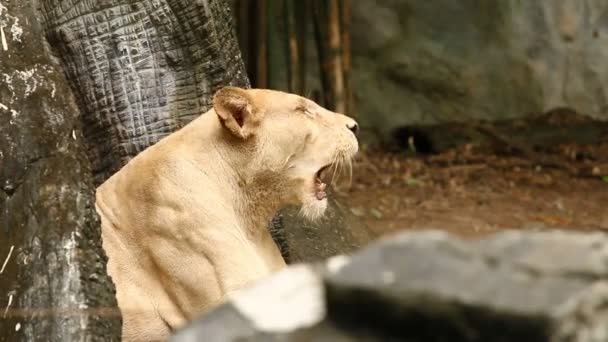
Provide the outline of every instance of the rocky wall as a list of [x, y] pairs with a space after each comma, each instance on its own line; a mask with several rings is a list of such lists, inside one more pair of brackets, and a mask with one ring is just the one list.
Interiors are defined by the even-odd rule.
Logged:
[[578, 112], [604, 120], [608, 120], [608, 63], [608, 2], [596, 0], [519, 1], [515, 0], [465, 1], [370, 0], [366, 1], [352, 1], [353, 86], [358, 117], [367, 133], [379, 137], [385, 136], [398, 127], [415, 124], [429, 124], [482, 119], [487, 120], [501, 120], [543, 112], [559, 107], [568, 107]]

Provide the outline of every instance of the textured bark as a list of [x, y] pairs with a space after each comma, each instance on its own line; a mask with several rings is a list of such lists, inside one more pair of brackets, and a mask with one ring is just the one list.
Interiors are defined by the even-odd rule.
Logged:
[[105, 266], [106, 258], [101, 248], [99, 224], [93, 205], [94, 190], [89, 162], [86, 157], [80, 127], [79, 112], [67, 83], [53, 61], [45, 44], [43, 32], [36, 19], [36, 1], [4, 0], [0, 4], [0, 267], [0, 341], [109, 341], [118, 339], [120, 332], [120, 315], [117, 309], [112, 284], [106, 274]]
[[83, 114], [85, 139], [90, 142], [89, 149], [97, 184], [102, 182], [138, 153], [184, 125], [210, 108], [213, 93], [223, 85], [249, 86], [232, 28], [231, 18], [227, 4], [223, 1], [199, 0], [151, 0], [133, 1], [115, 0], [106, 1], [44, 0], [41, 5], [49, 41], [61, 59]]

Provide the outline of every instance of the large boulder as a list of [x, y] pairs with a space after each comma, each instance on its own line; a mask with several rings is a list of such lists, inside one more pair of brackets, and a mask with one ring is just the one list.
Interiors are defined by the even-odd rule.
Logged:
[[386, 0], [382, 1], [352, 1], [353, 87], [355, 94], [357, 112], [363, 128], [383, 136], [400, 126], [477, 119], [500, 120], [542, 112], [558, 107], [567, 107], [596, 118], [607, 119], [608, 89], [604, 86], [608, 80], [608, 27], [608, 2], [593, 0], [519, 1], [451, 1]]
[[289, 207], [282, 210], [274, 217], [270, 225], [270, 230], [284, 257], [288, 263], [309, 262], [321, 261], [332, 256], [352, 253], [364, 246], [377, 236], [370, 230], [368, 226], [357, 217], [345, 206], [336, 200], [332, 190], [328, 199], [329, 204], [325, 214], [322, 218], [312, 222], [302, 217], [299, 213], [299, 209], [295, 207]]
[[400, 340], [411, 341], [598, 341], [608, 341], [608, 311], [605, 304], [608, 300], [608, 238], [603, 234], [578, 234], [554, 231], [537, 233], [508, 232], [476, 241], [461, 241], [442, 232], [405, 233], [385, 239], [350, 257], [333, 257], [323, 265], [300, 265], [294, 266], [237, 294], [226, 304], [180, 331], [173, 338], [174, 342], [197, 341], [204, 337], [205, 341], [353, 341], [357, 340], [374, 341]]

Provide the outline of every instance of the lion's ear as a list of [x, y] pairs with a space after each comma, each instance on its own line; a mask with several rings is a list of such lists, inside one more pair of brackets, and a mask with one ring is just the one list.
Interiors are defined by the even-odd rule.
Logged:
[[234, 87], [224, 87], [216, 92], [213, 99], [213, 107], [220, 121], [225, 128], [234, 135], [245, 140], [252, 135], [255, 128], [257, 126], [259, 113], [257, 111], [253, 103], [250, 95], [245, 89]]

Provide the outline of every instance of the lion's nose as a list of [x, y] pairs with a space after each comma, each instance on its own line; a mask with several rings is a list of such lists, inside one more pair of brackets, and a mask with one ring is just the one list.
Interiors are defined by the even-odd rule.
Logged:
[[347, 123], [346, 125], [349, 130], [353, 132], [356, 137], [358, 134], [359, 129], [359, 125], [354, 121]]

